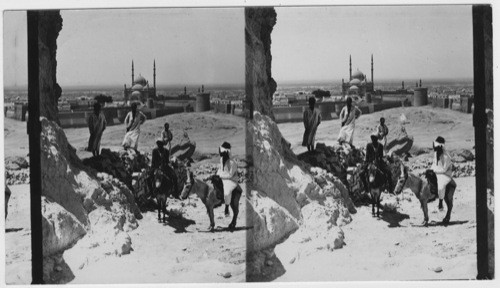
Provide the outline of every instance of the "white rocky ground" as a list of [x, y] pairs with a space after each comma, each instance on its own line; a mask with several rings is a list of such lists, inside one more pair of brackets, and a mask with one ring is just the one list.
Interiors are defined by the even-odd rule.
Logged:
[[[304, 239], [299, 245], [296, 241], [287, 241], [275, 247], [275, 253], [283, 267], [276, 271], [274, 279], [278, 281], [320, 281], [355, 280], [410, 280], [441, 279], [474, 279], [477, 273], [476, 266], [476, 253], [475, 188], [475, 177], [456, 178], [458, 184], [452, 216], [452, 225], [445, 227], [439, 224], [445, 212], [437, 211], [437, 201], [429, 205], [431, 227], [420, 227], [423, 217], [419, 203], [416, 198], [409, 190], [400, 196], [398, 209], [392, 212], [384, 211], [380, 220], [371, 216], [371, 206], [357, 206], [357, 213], [351, 214], [352, 222], [341, 227], [344, 233], [345, 247], [331, 251], [320, 249], [311, 249], [308, 238], [297, 235], [290, 237]], [[425, 149], [431, 147], [432, 141], [439, 135], [446, 137], [448, 150], [455, 151], [461, 149], [473, 150], [473, 131], [471, 115], [448, 110], [421, 107], [417, 108], [395, 108], [363, 116], [356, 122], [355, 146], [364, 146], [380, 117], [385, 117], [390, 130], [389, 140], [397, 137], [397, 132], [401, 126], [400, 118], [403, 113], [408, 120], [404, 125], [408, 134], [414, 137], [414, 147], [412, 151], [423, 150], [425, 154], [410, 159], [408, 165], [420, 165], [423, 157], [432, 157]], [[297, 154], [306, 150], [301, 145], [303, 123], [285, 123], [278, 125], [284, 138], [291, 143], [293, 151]], [[324, 142], [328, 145], [335, 145], [340, 126], [337, 120], [323, 122], [318, 130], [317, 141]], [[384, 194], [386, 202], [395, 203], [388, 195]]]
[[[430, 227], [419, 226], [423, 219], [419, 203], [415, 196], [408, 189], [401, 197], [400, 206], [396, 212], [383, 212], [380, 220], [371, 216], [371, 207], [365, 206], [357, 207], [357, 213], [351, 215], [352, 222], [342, 227], [345, 237], [345, 246], [332, 252], [327, 250], [304, 251], [304, 247], [285, 243], [278, 245], [274, 251], [287, 271], [275, 281], [301, 281], [398, 280], [457, 279], [475, 279], [477, 274], [476, 261], [476, 228], [474, 200], [475, 196], [475, 185], [473, 177], [456, 179], [458, 186], [454, 199], [455, 202], [450, 226], [444, 227], [440, 223], [446, 212], [437, 210], [437, 202], [429, 203]], [[293, 262], [288, 253], [290, 249], [295, 249], [297, 254]]]
[[[138, 228], [127, 232], [130, 237], [132, 250], [129, 254], [120, 256], [102, 254], [81, 265], [81, 259], [85, 252], [86, 244], [76, 246], [63, 253], [64, 263], [56, 263], [54, 279], [70, 279], [68, 283], [157, 283], [180, 282], [241, 282], [245, 280], [246, 233], [245, 190], [240, 202], [240, 213], [238, 217], [237, 230], [233, 232], [224, 231], [231, 219], [223, 217], [223, 206], [215, 210], [216, 233], [208, 233], [209, 220], [204, 206], [195, 194], [185, 201], [171, 199], [169, 209], [182, 212], [182, 217], [170, 217], [166, 224], [158, 223], [156, 219], [156, 212], [144, 212], [143, 219], [137, 220]], [[201, 164], [212, 166], [218, 162], [214, 155], [221, 141], [229, 141], [235, 146], [234, 153], [236, 157], [244, 156], [244, 119], [222, 114], [202, 113], [156, 119], [148, 122], [143, 127], [141, 145], [147, 152], [153, 145], [153, 141], [165, 121], [169, 121], [172, 127], [184, 129], [197, 144], [198, 156], [205, 155], [206, 160], [194, 164], [193, 170]], [[27, 284], [31, 282], [29, 206], [29, 185], [11, 185], [12, 194], [9, 204], [9, 214], [6, 220], [6, 284]], [[5, 144], [6, 153], [15, 156], [26, 157], [28, 142], [23, 123], [6, 118], [5, 125], [7, 138]], [[64, 130], [69, 141], [77, 150], [79, 157], [90, 157], [89, 153], [81, 150], [86, 144], [88, 133], [86, 128]], [[109, 126], [103, 139], [103, 147], [119, 148], [123, 135], [124, 125]], [[95, 250], [100, 248], [91, 247]]]

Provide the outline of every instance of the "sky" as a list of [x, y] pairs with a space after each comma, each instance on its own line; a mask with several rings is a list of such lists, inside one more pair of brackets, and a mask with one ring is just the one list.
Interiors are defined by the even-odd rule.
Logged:
[[374, 60], [374, 81], [383, 80], [400, 79], [407, 80], [411, 83], [419, 79], [472, 79], [473, 73], [472, 9], [470, 5], [436, 6], [348, 6], [326, 7], [276, 7], [277, 21], [272, 33], [272, 76], [278, 82], [340, 81], [349, 78], [349, 55], [351, 55], [353, 73], [358, 69], [370, 78], [370, 58], [372, 53]]
[[[277, 7], [277, 23], [271, 35], [272, 76], [278, 83], [297, 82], [336, 82], [349, 78], [349, 54], [352, 58], [353, 73], [358, 69], [370, 77], [370, 56], [374, 57], [374, 81], [400, 79], [413, 83], [419, 79], [473, 79], [472, 11], [470, 5], [435, 5], [431, 6], [363, 6]], [[156, 59], [157, 85], [244, 84], [245, 57], [243, 8], [210, 9], [183, 9], [165, 8], [161, 9], [116, 9], [62, 10], [63, 28], [58, 38], [57, 61], [57, 80], [62, 87], [69, 86], [103, 85], [120, 87], [131, 82], [131, 60], [135, 65], [135, 75], [141, 74], [152, 83], [152, 62]], [[4, 83], [6, 87], [26, 85], [27, 78], [26, 63], [26, 17], [24, 12], [6, 11], [4, 15]]]
[[[131, 84], [131, 63], [134, 59], [135, 76], [141, 74], [153, 85], [153, 61], [156, 61], [156, 78], [157, 86], [168, 85], [213, 85], [217, 84], [244, 85], [244, 61], [244, 14], [242, 8], [224, 9], [170, 9], [118, 9], [62, 10], [63, 28], [57, 40], [57, 80], [61, 87], [105, 85], [121, 87]], [[27, 85], [27, 56], [26, 17], [25, 12], [5, 11], [4, 16], [4, 85], [8, 87]]]

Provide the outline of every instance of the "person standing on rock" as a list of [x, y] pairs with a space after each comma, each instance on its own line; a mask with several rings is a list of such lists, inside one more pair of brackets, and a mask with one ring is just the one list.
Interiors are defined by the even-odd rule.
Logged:
[[302, 146], [307, 146], [308, 151], [314, 151], [315, 147], [315, 136], [317, 131], [317, 127], [321, 124], [321, 116], [319, 110], [315, 108], [316, 101], [315, 97], [309, 97], [309, 109], [306, 109], [303, 114], [303, 119], [305, 130], [304, 132]]
[[431, 168], [436, 174], [437, 178], [438, 191], [439, 201], [438, 208], [443, 211], [443, 200], [445, 196], [446, 187], [452, 180], [452, 161], [450, 155], [446, 151], [444, 146], [445, 142], [444, 138], [439, 135], [433, 143], [434, 155]]
[[346, 104], [341, 111], [340, 116], [341, 124], [342, 126], [339, 133], [338, 140], [339, 144], [343, 146], [345, 142], [347, 143], [352, 147], [355, 124], [356, 119], [358, 119], [362, 113], [360, 109], [352, 105], [352, 98], [347, 96]]
[[169, 129], [169, 124], [167, 121], [164, 125], [164, 129], [162, 132], [162, 136], [161, 136], [163, 143], [164, 147], [168, 145], [168, 149], [167, 150], [168, 154], [170, 154], [171, 148], [171, 142], [173, 138], [172, 132]]
[[88, 118], [87, 122], [90, 134], [87, 151], [92, 152], [93, 156], [98, 156], [100, 153], [100, 144], [103, 132], [106, 128], [107, 123], [105, 117], [101, 111], [101, 106], [99, 102], [94, 103], [94, 110], [92, 114]]
[[230, 158], [231, 144], [225, 141], [219, 148], [220, 160], [219, 170], [218, 168], [217, 175], [222, 179], [223, 185], [224, 194], [225, 210], [225, 216], [228, 217], [229, 215], [229, 206], [231, 202], [231, 195], [233, 191], [238, 185], [237, 163]]
[[379, 124], [377, 126], [377, 134], [379, 142], [383, 145], [384, 149], [386, 147], [387, 141], [387, 136], [389, 132], [388, 128], [385, 124], [385, 118], [381, 116]]
[[126, 133], [122, 145], [125, 149], [132, 148], [137, 150], [138, 146], [138, 142], [140, 133], [140, 126], [146, 121], [146, 117], [141, 111], [137, 111], [137, 103], [131, 103], [131, 111], [127, 115], [124, 122], [126, 126]]

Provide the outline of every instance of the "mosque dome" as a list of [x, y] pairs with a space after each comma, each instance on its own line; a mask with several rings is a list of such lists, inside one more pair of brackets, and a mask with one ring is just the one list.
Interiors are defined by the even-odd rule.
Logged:
[[140, 100], [141, 96], [142, 96], [141, 92], [137, 91], [133, 91], [135, 92], [132, 92], [130, 99], [133, 100]]
[[139, 85], [145, 86], [147, 82], [145, 78], [141, 75], [137, 76], [134, 80], [134, 84], [141, 84]]
[[351, 85], [355, 85], [357, 86], [361, 84], [361, 81], [359, 79], [355, 78], [349, 82], [350, 85], [353, 86]]
[[352, 78], [361, 80], [365, 80], [363, 79], [365, 78], [363, 73], [361, 71], [357, 70], [357, 71], [353, 73]]
[[360, 89], [356, 86], [354, 85], [350, 87], [349, 90], [352, 91], [357, 91]]
[[141, 91], [145, 88], [140, 84], [136, 84], [130, 88], [134, 91]]

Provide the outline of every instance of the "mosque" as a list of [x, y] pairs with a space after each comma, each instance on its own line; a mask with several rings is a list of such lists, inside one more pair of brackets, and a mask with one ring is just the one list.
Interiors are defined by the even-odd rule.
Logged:
[[132, 83], [129, 89], [126, 84], [124, 84], [124, 97], [125, 101], [140, 101], [144, 104], [149, 98], [156, 99], [156, 68], [155, 61], [154, 59], [153, 68], [153, 87], [150, 87], [149, 82], [140, 74], [134, 79], [134, 63], [132, 60]]
[[366, 95], [374, 92], [373, 72], [374, 68], [373, 63], [373, 53], [371, 56], [371, 82], [367, 81], [366, 75], [362, 72], [358, 70], [352, 74], [352, 64], [351, 55], [349, 58], [349, 82], [345, 82], [342, 78], [342, 96], [351, 95], [366, 96]]

